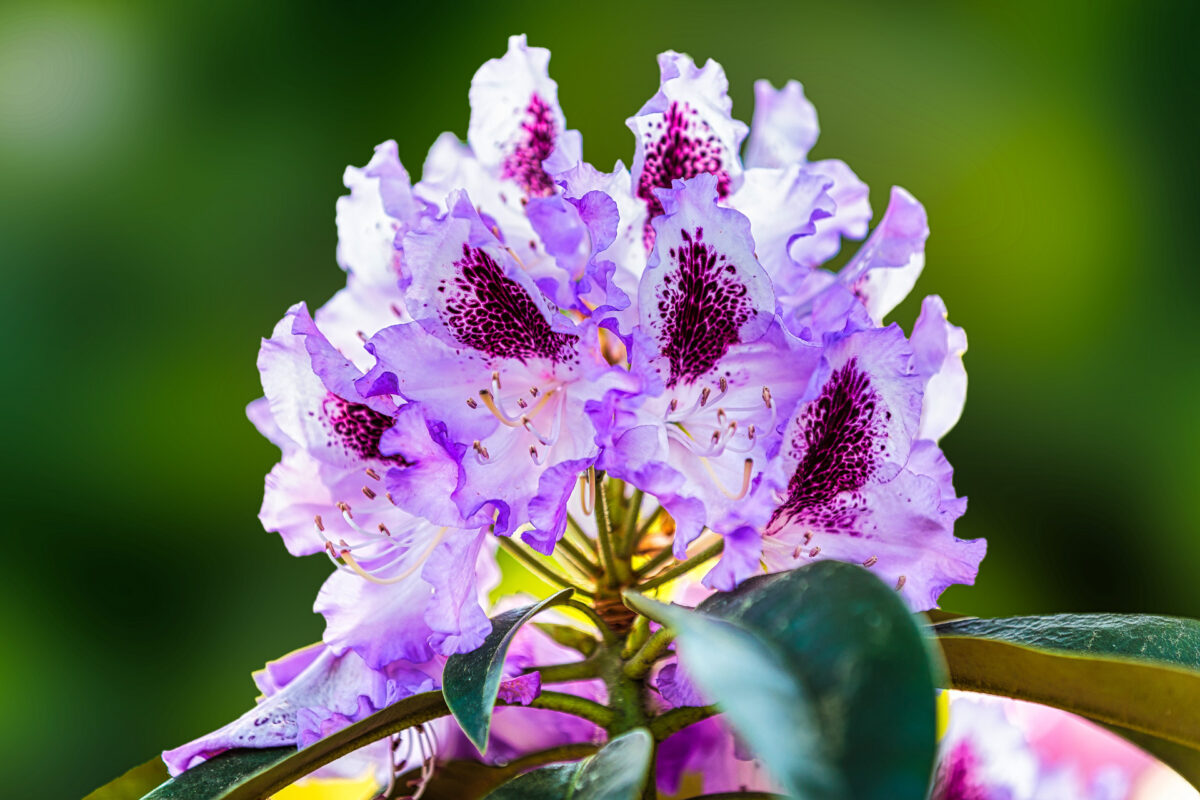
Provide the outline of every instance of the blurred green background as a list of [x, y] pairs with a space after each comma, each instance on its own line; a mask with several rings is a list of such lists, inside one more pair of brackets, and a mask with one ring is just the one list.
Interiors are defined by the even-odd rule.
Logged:
[[[263, 479], [276, 454], [243, 417], [244, 404], [257, 395], [257, 343], [291, 302], [322, 303], [344, 280], [334, 261], [334, 208], [344, 165], [365, 163], [375, 143], [393, 136], [414, 173], [439, 131], [466, 132], [469, 77], [517, 31], [551, 50], [568, 122], [585, 133], [586, 156], [603, 167], [633, 154], [624, 122], [657, 87], [656, 52], [673, 47], [726, 65], [737, 116], [750, 120], [754, 78], [800, 78], [819, 110], [823, 131], [815, 156], [845, 158], [870, 185], [878, 215], [894, 182], [927, 204], [933, 233], [919, 293], [939, 292], [969, 334], [970, 401], [963, 421], [944, 443], [971, 504], [959, 535], [990, 540], [978, 587], [951, 589], [946, 606], [980, 614], [1073, 610], [1138, 610], [1200, 616], [1200, 504], [1199, 268], [1193, 258], [1200, 179], [1196, 154], [1198, 53], [1184, 8], [1141, 3], [1006, 3], [1004, 10], [966, 9], [957, 4], [561, 3], [411, 4], [79, 3], [9, 1], [0, 6], [0, 316], [7, 388], [1, 395], [6, 568], [0, 584], [0, 784], [11, 797], [75, 797], [162, 749], [216, 727], [252, 704], [251, 668], [320, 636], [321, 621], [308, 610], [328, 563], [293, 559], [255, 520]], [[910, 326], [918, 304], [910, 300], [896, 317]]]

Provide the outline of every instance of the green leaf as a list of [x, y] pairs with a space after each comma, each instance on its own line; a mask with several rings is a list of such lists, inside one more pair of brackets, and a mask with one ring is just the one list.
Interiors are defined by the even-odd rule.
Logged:
[[129, 770], [117, 778], [87, 795], [83, 800], [136, 800], [170, 778], [166, 766], [159, 755], [146, 762]]
[[443, 694], [450, 710], [468, 738], [481, 753], [485, 752], [493, 710], [501, 680], [505, 657], [512, 639], [519, 627], [545, 608], [564, 602], [572, 593], [572, 589], [564, 589], [537, 603], [503, 613], [492, 620], [492, 630], [482, 645], [472, 652], [450, 656], [445, 665], [443, 676]]
[[[756, 654], [744, 646], [736, 653], [723, 653], [700, 637], [680, 633], [681, 656], [689, 674], [718, 705], [775, 776], [795, 795], [803, 797], [845, 797], [925, 800], [936, 754], [935, 664], [919, 625], [893, 590], [862, 567], [826, 560], [785, 573], [752, 578], [731, 592], [715, 594], [700, 605], [694, 614], [728, 622], [750, 633], [762, 652]], [[768, 684], [777, 685], [785, 679], [797, 688], [779, 691], [778, 705], [797, 703], [795, 697], [807, 697], [805, 714], [790, 710], [795, 721], [785, 728], [752, 719], [739, 722], [737, 706]], [[710, 666], [715, 659], [732, 664], [705, 686], [699, 674], [718, 672]], [[760, 662], [772, 652], [779, 664], [772, 674], [750, 664]], [[793, 747], [781, 747], [773, 738]]]
[[580, 768], [578, 763], [554, 765], [540, 768], [521, 775], [488, 794], [484, 800], [566, 800], [569, 796], [571, 781]]
[[569, 625], [550, 623], [533, 623], [537, 628], [561, 645], [577, 651], [586, 657], [595, 652], [598, 642], [596, 638], [588, 632]]
[[529, 772], [500, 787], [487, 796], [486, 800], [636, 800], [641, 797], [648, 776], [654, 741], [647, 730], [639, 728], [625, 733], [613, 739], [594, 755], [578, 763], [554, 765]]
[[934, 626], [949, 669], [949, 686], [958, 689], [1010, 696], [1068, 710], [1104, 724], [1164, 760], [1192, 782], [1200, 786], [1200, 621], [1148, 615], [1060, 615], [955, 621]]
[[635, 610], [672, 628], [690, 679], [709, 697], [717, 700], [727, 720], [774, 775], [798, 798], [835, 798], [845, 796], [845, 789], [821, 743], [821, 727], [810, 695], [801, 680], [797, 680], [786, 657], [779, 650], [739, 626], [676, 606], [669, 606], [632, 593], [626, 595], [626, 602]]
[[441, 693], [436, 691], [416, 695], [397, 702], [368, 717], [300, 750], [291, 747], [231, 750], [214, 757], [163, 784], [145, 796], [145, 800], [256, 800], [270, 795], [326, 764], [381, 738], [445, 715], [449, 711]]

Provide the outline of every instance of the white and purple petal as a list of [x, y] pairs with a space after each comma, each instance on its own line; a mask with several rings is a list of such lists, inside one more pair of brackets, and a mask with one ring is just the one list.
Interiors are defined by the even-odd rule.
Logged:
[[[725, 198], [740, 185], [742, 169], [739, 151], [748, 129], [746, 125], [731, 116], [732, 105], [728, 93], [728, 82], [721, 66], [711, 59], [700, 69], [689, 56], [668, 50], [659, 56], [661, 79], [660, 89], [627, 123], [637, 139], [632, 172], [636, 195], [645, 204], [650, 220], [665, 212], [657, 190], [671, 188], [675, 180], [687, 180], [706, 173], [715, 176], [718, 197]], [[647, 250], [653, 242], [653, 230], [647, 225], [645, 240]]]
[[936, 294], [925, 298], [911, 338], [916, 358], [917, 369], [928, 378], [924, 393], [922, 412], [918, 433], [919, 438], [938, 441], [957, 423], [965, 403], [968, 377], [962, 360], [968, 346], [964, 329], [950, 323], [944, 302]]
[[746, 167], [786, 167], [806, 161], [808, 153], [816, 143], [819, 133], [817, 113], [812, 103], [805, 97], [802, 84], [790, 79], [783, 88], [776, 90], [768, 80], [759, 80], [754, 83], [755, 105], [746, 154]]

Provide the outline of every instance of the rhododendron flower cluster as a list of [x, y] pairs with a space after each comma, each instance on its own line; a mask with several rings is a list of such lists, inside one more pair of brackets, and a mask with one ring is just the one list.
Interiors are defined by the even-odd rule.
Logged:
[[[692, 606], [753, 579], [828, 561], [845, 562], [881, 580], [902, 617], [935, 608], [944, 588], [974, 582], [986, 543], [956, 538], [953, 524], [966, 511], [938, 442], [956, 423], [965, 401], [965, 335], [933, 294], [908, 329], [888, 319], [922, 273], [929, 230], [924, 208], [908, 191], [895, 187], [873, 227], [868, 188], [843, 161], [809, 159], [818, 132], [816, 114], [799, 84], [756, 83], [752, 125], [735, 118], [722, 66], [670, 51], [659, 56], [660, 89], [626, 121], [634, 136], [630, 166], [597, 167], [585, 160], [581, 134], [567, 127], [547, 53], [515, 35], [503, 56], [483, 64], [472, 82], [466, 142], [446, 133], [434, 143], [415, 184], [391, 141], [380, 144], [366, 166], [344, 172], [349, 194], [337, 200], [338, 259], [347, 286], [312, 314], [303, 302], [289, 308], [259, 351], [263, 396], [249, 405], [249, 418], [282, 452], [267, 480], [260, 518], [294, 556], [325, 554], [333, 567], [314, 604], [326, 621], [323, 641], [271, 663], [256, 677], [264, 698], [240, 719], [164, 755], [174, 775], [230, 749], [312, 744], [408, 697], [442, 687], [447, 663], [489, 644], [504, 664], [490, 699], [501, 703], [486, 741], [445, 717], [328, 767], [338, 775], [368, 766], [383, 784], [415, 769], [423, 786], [440, 762], [466, 758], [499, 765], [549, 747], [596, 745], [641, 725], [654, 734], [656, 786], [672, 795], [697, 774], [705, 791], [780, 790], [781, 784], [712, 711], [705, 686], [674, 653], [670, 631], [622, 604], [622, 592], [653, 593]], [[512, 597], [488, 600], [500, 581], [499, 550], [513, 568], [577, 593], [554, 624], [522, 627], [500, 643], [495, 615], [521, 605]], [[936, 798], [978, 797], [980, 751], [956, 721], [944, 748]], [[603, 635], [579, 641], [584, 617]]]

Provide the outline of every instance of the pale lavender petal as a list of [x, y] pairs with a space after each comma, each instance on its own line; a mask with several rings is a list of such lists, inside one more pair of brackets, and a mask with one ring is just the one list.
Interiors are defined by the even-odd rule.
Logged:
[[399, 161], [396, 142], [389, 140], [377, 146], [370, 162], [364, 168], [346, 167], [344, 182], [351, 193], [338, 199], [336, 217], [338, 232], [337, 260], [340, 266], [369, 285], [384, 287], [396, 284], [400, 278], [400, 255], [393, 246], [397, 233], [415, 220], [420, 204], [413, 198], [409, 175]]
[[[720, 65], [711, 60], [699, 69], [689, 56], [669, 51], [659, 55], [661, 78], [660, 90], [627, 123], [637, 139], [632, 172], [637, 196], [645, 203], [650, 219], [665, 213], [657, 190], [670, 189], [676, 180], [685, 180], [706, 174], [714, 175], [717, 195], [723, 199], [740, 184], [742, 168], [738, 153], [747, 132], [746, 125], [730, 116], [732, 105], [727, 93], [728, 82]], [[653, 230], [646, 227], [646, 249], [653, 243]]]
[[817, 141], [819, 130], [816, 110], [804, 95], [803, 86], [795, 80], [788, 81], [783, 88], [776, 90], [768, 80], [759, 80], [754, 83], [755, 104], [746, 157], [746, 167], [785, 167], [805, 161], [808, 153]]
[[907, 296], [922, 271], [925, 260], [924, 248], [929, 231], [926, 212], [921, 204], [910, 194], [899, 187], [893, 187], [889, 204], [883, 218], [859, 251], [838, 276], [841, 281], [858, 295], [877, 324]]
[[916, 356], [917, 369], [929, 378], [926, 384], [918, 437], [938, 442], [957, 422], [965, 404], [968, 377], [962, 360], [968, 346], [965, 330], [950, 323], [944, 302], [936, 294], [925, 298], [911, 338]]
[[741, 188], [728, 199], [730, 206], [743, 214], [750, 220], [756, 254], [762, 266], [775, 282], [777, 294], [787, 294], [809, 271], [810, 265], [796, 263], [790, 252], [796, 240], [815, 235], [819, 221], [832, 216], [836, 211], [836, 206], [828, 191], [834, 184], [831, 179], [804, 169], [798, 164], [785, 169], [754, 168], [746, 170]]
[[822, 176], [833, 184], [826, 190], [836, 206], [833, 215], [816, 221], [814, 235], [794, 239], [789, 248], [789, 253], [793, 261], [803, 266], [816, 268], [840, 252], [842, 238], [861, 239], [866, 235], [872, 214], [869, 199], [869, 189], [844, 162], [834, 159], [829, 159], [805, 165], [804, 172]]
[[556, 192], [553, 182], [541, 164], [551, 155], [565, 127], [565, 121], [557, 100], [557, 84], [548, 77], [549, 50], [527, 46], [525, 35], [510, 37], [507, 52], [502, 58], [490, 60], [481, 67], [473, 78], [469, 96], [472, 110], [467, 139], [476, 157], [484, 164], [498, 169], [502, 179], [514, 182], [527, 198], [548, 196]]
[[[425, 613], [425, 621], [432, 631], [428, 642], [434, 650], [443, 655], [472, 651], [480, 646], [491, 631], [490, 619], [480, 606], [481, 595], [477, 581], [477, 564], [481, 557], [486, 530], [453, 530], [448, 532], [427, 560], [422, 571], [422, 579], [433, 587], [433, 593]], [[484, 553], [483, 557], [491, 558], [491, 553]]]

